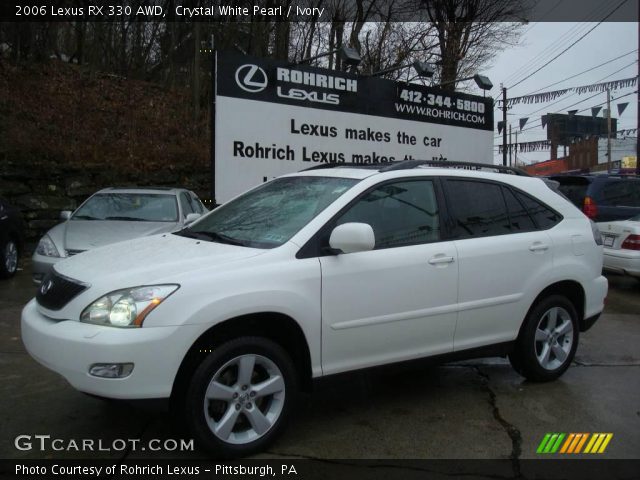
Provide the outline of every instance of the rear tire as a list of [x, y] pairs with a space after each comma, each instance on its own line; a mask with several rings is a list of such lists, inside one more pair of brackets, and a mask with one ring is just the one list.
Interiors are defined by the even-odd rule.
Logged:
[[266, 449], [284, 429], [294, 409], [298, 394], [298, 383], [294, 365], [286, 351], [276, 343], [263, 337], [241, 337], [224, 343], [213, 350], [196, 369], [191, 380], [184, 403], [186, 422], [191, 433], [200, 446], [217, 457], [234, 458], [246, 456]]
[[17, 271], [19, 252], [17, 243], [9, 237], [4, 243], [0, 244], [0, 278], [9, 278], [15, 275]]
[[575, 307], [566, 297], [558, 295], [552, 295], [541, 300], [535, 304], [527, 316], [514, 350], [509, 356], [510, 363], [516, 371], [529, 380], [537, 382], [544, 382], [554, 380], [561, 376], [569, 367], [577, 349], [579, 337], [578, 316]]

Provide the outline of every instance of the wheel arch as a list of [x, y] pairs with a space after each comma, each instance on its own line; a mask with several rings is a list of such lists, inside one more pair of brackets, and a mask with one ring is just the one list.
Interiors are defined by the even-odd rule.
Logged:
[[312, 375], [311, 356], [308, 342], [304, 333], [298, 322], [289, 316], [278, 312], [260, 312], [230, 318], [211, 327], [199, 336], [185, 355], [174, 380], [171, 396], [174, 400], [181, 397], [186, 391], [188, 382], [197, 366], [201, 363], [208, 350], [211, 350], [224, 341], [243, 336], [259, 336], [267, 338], [277, 343], [284, 348], [291, 357], [298, 374], [299, 383], [303, 391], [309, 392], [312, 387]]
[[543, 299], [552, 295], [561, 295], [567, 298], [573, 305], [578, 315], [578, 323], [582, 331], [585, 318], [585, 302], [586, 298], [584, 289], [578, 281], [572, 280], [562, 280], [549, 285], [542, 290], [535, 298], [531, 304], [523, 320], [518, 333], [519, 338], [525, 325], [525, 321], [534, 307]]

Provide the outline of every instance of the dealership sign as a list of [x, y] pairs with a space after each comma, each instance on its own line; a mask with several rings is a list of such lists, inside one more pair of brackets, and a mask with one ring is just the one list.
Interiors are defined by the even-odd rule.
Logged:
[[222, 203], [253, 186], [280, 175], [327, 163], [384, 163], [408, 159], [492, 162], [493, 130], [493, 99], [412, 84], [305, 66], [295, 66], [286, 62], [218, 52], [216, 56], [214, 136], [214, 175], [215, 201]]

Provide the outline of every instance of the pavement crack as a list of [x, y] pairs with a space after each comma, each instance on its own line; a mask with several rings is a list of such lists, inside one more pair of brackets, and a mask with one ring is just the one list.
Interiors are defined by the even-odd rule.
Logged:
[[[149, 427], [153, 422], [152, 418], [143, 424], [143, 425], [138, 434], [136, 438], [140, 440], [140, 443], [144, 433]], [[127, 442], [127, 446], [123, 453], [123, 457], [119, 460], [123, 461], [128, 459], [127, 458], [131, 453], [133, 450], [133, 442]]]
[[574, 359], [573, 364], [574, 366], [583, 367], [636, 367], [640, 366], [640, 363], [592, 363], [584, 362]]
[[517, 427], [506, 420], [502, 415], [497, 404], [497, 397], [490, 385], [490, 376], [481, 370], [479, 366], [472, 366], [472, 368], [480, 378], [482, 386], [489, 396], [489, 404], [491, 408], [494, 419], [499, 423], [508, 435], [511, 440], [512, 448], [509, 458], [510, 458], [515, 478], [522, 477], [520, 462], [520, 456], [522, 452], [522, 438], [521, 433]]

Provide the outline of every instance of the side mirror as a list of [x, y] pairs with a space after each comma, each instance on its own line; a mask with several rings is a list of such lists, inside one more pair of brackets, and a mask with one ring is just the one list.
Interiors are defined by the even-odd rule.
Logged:
[[70, 211], [66, 211], [66, 210], [60, 212], [60, 220], [65, 221], [70, 219], [72, 212]]
[[184, 225], [188, 225], [192, 223], [201, 217], [201, 214], [195, 213], [188, 213], [184, 221]]
[[351, 253], [374, 250], [375, 245], [375, 238], [373, 230], [370, 225], [363, 223], [346, 223], [334, 228], [330, 236], [329, 244], [332, 249], [345, 253]]

